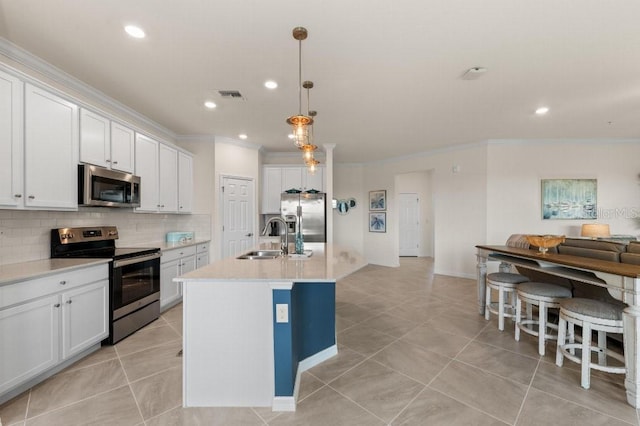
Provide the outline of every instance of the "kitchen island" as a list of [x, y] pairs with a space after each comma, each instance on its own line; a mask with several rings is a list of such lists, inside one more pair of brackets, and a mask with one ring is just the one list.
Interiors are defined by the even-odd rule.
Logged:
[[337, 354], [335, 318], [335, 285], [337, 280], [352, 273], [366, 265], [364, 258], [351, 249], [330, 244], [312, 243], [304, 245], [314, 253], [309, 257], [296, 257], [282, 256], [274, 259], [246, 260], [231, 258], [221, 260], [177, 278], [183, 285], [183, 401], [184, 407], [209, 406], [270, 406], [275, 411], [295, 411], [295, 399], [299, 384], [299, 374]]

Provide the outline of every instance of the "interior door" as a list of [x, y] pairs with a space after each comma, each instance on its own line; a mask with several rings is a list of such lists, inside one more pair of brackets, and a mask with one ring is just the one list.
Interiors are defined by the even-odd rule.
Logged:
[[223, 216], [222, 220], [223, 224], [223, 240], [222, 258], [238, 255], [248, 250], [255, 245], [254, 228], [254, 217], [255, 213], [254, 198], [254, 182], [250, 179], [223, 177], [221, 190], [223, 201]]
[[399, 256], [418, 256], [420, 232], [419, 215], [419, 199], [417, 193], [399, 193], [399, 209], [400, 213], [399, 228]]

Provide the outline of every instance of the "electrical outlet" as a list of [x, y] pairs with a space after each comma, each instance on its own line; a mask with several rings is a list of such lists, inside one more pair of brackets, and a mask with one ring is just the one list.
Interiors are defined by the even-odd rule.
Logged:
[[288, 323], [288, 304], [276, 304], [276, 323]]

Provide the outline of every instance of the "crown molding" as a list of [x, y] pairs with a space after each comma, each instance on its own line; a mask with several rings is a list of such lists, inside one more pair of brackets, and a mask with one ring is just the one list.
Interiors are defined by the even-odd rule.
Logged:
[[[0, 53], [10, 59], [43, 76], [52, 80], [85, 96], [89, 99], [94, 100], [144, 125], [163, 136], [174, 140], [178, 138], [174, 132], [161, 125], [140, 113], [71, 75], [0, 36]], [[20, 77], [42, 86], [43, 82], [30, 75], [11, 67], [13, 73], [19, 73]], [[83, 102], [73, 99], [82, 104]], [[70, 94], [65, 94], [68, 98]], [[114, 119], [118, 121], [119, 117]]]

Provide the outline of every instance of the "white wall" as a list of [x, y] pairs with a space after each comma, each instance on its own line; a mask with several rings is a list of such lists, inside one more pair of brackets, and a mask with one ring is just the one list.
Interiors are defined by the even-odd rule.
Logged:
[[612, 234], [623, 234], [638, 235], [640, 208], [640, 141], [599, 142], [558, 140], [552, 141], [531, 141], [512, 140], [508, 141], [491, 141], [488, 146], [487, 203], [487, 244], [502, 244], [512, 233], [551, 234], [563, 234], [569, 236], [579, 236], [581, 225], [587, 220], [542, 220], [541, 207], [541, 179], [584, 178], [597, 179], [597, 194], [598, 222], [609, 224]]
[[363, 190], [363, 165], [346, 165], [334, 164], [334, 198], [338, 200], [343, 199], [356, 198], [356, 207], [349, 210], [347, 214], [343, 215], [338, 214], [337, 209], [332, 209], [333, 219], [333, 233], [334, 243], [339, 245], [351, 247], [360, 253], [364, 253], [363, 244], [363, 240], [364, 228], [362, 220], [362, 215], [368, 208], [367, 204], [368, 200]]
[[431, 171], [424, 171], [422, 172], [404, 173], [396, 175], [395, 184], [395, 191], [397, 194], [406, 193], [415, 193], [419, 200], [419, 213], [420, 235], [418, 242], [419, 246], [418, 251], [418, 256], [425, 257], [433, 257], [433, 241], [434, 231], [433, 210]]
[[[430, 171], [432, 179], [433, 218], [434, 228], [434, 269], [436, 273], [473, 278], [475, 274], [475, 245], [484, 242], [486, 237], [486, 184], [487, 152], [485, 144], [477, 144], [378, 163], [365, 165], [363, 171], [363, 192], [367, 198], [369, 191], [383, 189], [387, 191], [387, 233], [368, 233], [368, 206], [361, 211], [361, 216], [363, 235], [363, 253], [370, 263], [391, 266], [399, 266], [398, 222], [395, 191], [395, 176], [400, 174]], [[453, 173], [453, 166], [457, 166], [457, 172]]]

